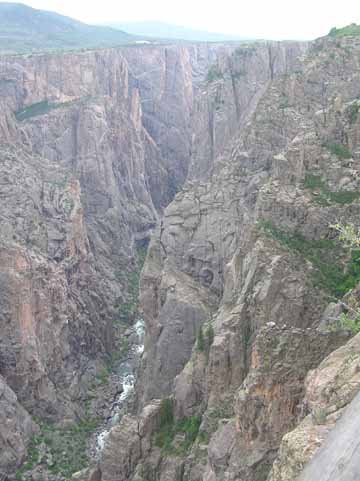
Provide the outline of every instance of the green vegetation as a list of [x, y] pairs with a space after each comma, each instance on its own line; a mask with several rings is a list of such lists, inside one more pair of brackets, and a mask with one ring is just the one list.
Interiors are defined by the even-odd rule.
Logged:
[[[344, 329], [351, 332], [352, 334], [356, 334], [360, 332], [360, 314], [359, 303], [355, 295], [351, 295], [346, 297], [346, 304], [343, 302], [346, 312], [341, 314], [338, 320], [330, 329]], [[343, 244], [345, 248], [349, 250], [352, 257], [353, 258], [357, 259], [358, 264], [360, 264], [360, 228], [353, 225], [355, 224], [342, 224], [340, 223], [329, 226], [339, 233], [339, 239]], [[359, 281], [359, 277], [358, 272], [353, 265], [350, 270], [353, 276], [355, 286]]]
[[331, 37], [337, 38], [341, 37], [350, 36], [359, 36], [360, 34], [360, 25], [358, 25], [354, 23], [351, 24], [345, 27], [339, 29], [335, 27], [331, 29], [328, 35]]
[[215, 337], [213, 326], [210, 324], [206, 329], [204, 335], [204, 331], [202, 325], [199, 329], [196, 341], [196, 346], [198, 351], [200, 352], [204, 352], [208, 353], [212, 344], [214, 340], [214, 335]]
[[[68, 479], [76, 472], [86, 467], [88, 463], [88, 459], [86, 454], [87, 440], [97, 427], [99, 421], [88, 416], [78, 423], [66, 428], [59, 428], [51, 424], [36, 420], [39, 425], [41, 430], [40, 434], [34, 436], [29, 445], [27, 461], [16, 474], [16, 480], [21, 481], [25, 473], [33, 469], [36, 465], [41, 463], [47, 465], [47, 469], [53, 474], [62, 476]], [[46, 455], [40, 455], [45, 451], [42, 446], [46, 447]]]
[[207, 339], [207, 341], [209, 348], [210, 348], [213, 343], [215, 335], [214, 330], [212, 325], [210, 324], [207, 328], [205, 332], [205, 335]]
[[23, 121], [33, 117], [44, 115], [55, 109], [69, 107], [78, 103], [83, 102], [89, 99], [91, 97], [87, 96], [80, 99], [75, 100], [61, 103], [51, 103], [47, 100], [42, 101], [28, 106], [20, 110], [15, 112], [15, 116], [18, 121]]
[[105, 367], [107, 368], [104, 368], [96, 375], [95, 380], [97, 386], [100, 386], [108, 384], [111, 372], [111, 368], [109, 367]]
[[360, 191], [348, 191], [344, 190], [338, 191], [330, 191], [327, 185], [323, 179], [318, 175], [311, 174], [307, 174], [304, 183], [304, 187], [312, 191], [312, 195], [314, 202], [324, 206], [334, 204], [343, 204], [341, 205], [349, 204], [360, 198]]
[[214, 64], [209, 68], [206, 79], [208, 83], [214, 82], [214, 81], [223, 79], [223, 75], [218, 65]]
[[306, 260], [312, 263], [314, 270], [312, 277], [313, 282], [315, 286], [325, 290], [335, 298], [340, 298], [357, 285], [360, 280], [360, 251], [353, 251], [350, 255], [347, 255], [340, 243], [334, 240], [327, 239], [313, 240], [306, 239], [299, 233], [290, 233], [276, 227], [269, 222], [261, 222], [260, 225], [266, 234], [277, 240], [283, 246], [299, 255]]
[[325, 424], [327, 417], [327, 413], [325, 409], [323, 408], [317, 408], [312, 412], [312, 416], [315, 424], [319, 425], [324, 424]]
[[331, 153], [335, 155], [340, 159], [348, 159], [352, 158], [352, 154], [347, 147], [341, 144], [335, 143], [325, 143], [324, 145]]
[[205, 349], [205, 343], [203, 331], [202, 326], [201, 326], [198, 332], [197, 339], [197, 350], [201, 352], [203, 352]]
[[353, 224], [348, 224], [344, 225], [340, 223], [332, 225], [329, 226], [338, 232], [340, 241], [342, 241], [344, 245], [350, 249], [360, 249], [360, 227], [357, 227]]
[[[198, 435], [202, 417], [198, 416], [185, 417], [175, 422], [174, 411], [174, 404], [172, 400], [168, 399], [164, 399], [161, 403], [160, 410], [159, 428], [154, 437], [154, 442], [156, 446], [162, 449], [164, 453], [178, 455], [183, 455], [187, 453], [195, 441]], [[179, 434], [181, 439], [179, 442], [175, 442], [175, 437]]]
[[342, 329], [349, 331], [353, 334], [356, 334], [360, 332], [360, 313], [359, 311], [357, 315], [354, 319], [350, 318], [348, 314], [343, 313], [340, 315], [339, 322], [339, 327]]
[[347, 110], [350, 123], [351, 124], [357, 123], [356, 122], [358, 118], [358, 115], [360, 107], [359, 103], [355, 102], [349, 106]]
[[147, 247], [143, 246], [139, 246], [137, 249], [137, 268], [133, 271], [129, 273], [125, 272], [126, 273], [120, 272], [117, 275], [119, 281], [123, 281], [127, 286], [128, 290], [128, 297], [127, 302], [117, 305], [119, 317], [120, 322], [125, 322], [129, 323], [133, 322], [138, 311], [139, 291], [140, 274], [144, 264], [146, 256], [147, 251]]
[[115, 369], [119, 362], [126, 359], [129, 353], [130, 344], [129, 340], [126, 336], [122, 336], [120, 339], [118, 349], [112, 353], [110, 358], [109, 363], [108, 369], [113, 373], [114, 367]]

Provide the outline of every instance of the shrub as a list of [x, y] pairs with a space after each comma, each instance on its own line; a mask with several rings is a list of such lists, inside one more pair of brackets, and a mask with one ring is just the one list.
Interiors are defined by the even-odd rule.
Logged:
[[351, 104], [348, 109], [348, 114], [350, 123], [353, 124], [357, 122], [358, 116], [360, 106], [359, 105], [357, 102], [355, 102]]
[[327, 143], [323, 145], [330, 151], [330, 152], [338, 157], [338, 158], [343, 159], [348, 159], [352, 158], [352, 154], [347, 147], [342, 144], [334, 143]]
[[[172, 400], [168, 399], [163, 399], [161, 402], [159, 417], [159, 428], [154, 437], [155, 445], [167, 453], [178, 454], [185, 454], [197, 438], [201, 422], [201, 416], [195, 416], [185, 417], [176, 422], [174, 416], [174, 404]], [[177, 434], [184, 434], [184, 439], [176, 446], [174, 446], [174, 439]]]
[[323, 179], [318, 175], [311, 174], [306, 174], [304, 183], [304, 187], [312, 191], [313, 193], [313, 201], [321, 205], [329, 205], [333, 203], [342, 205], [349, 204], [360, 198], [360, 191], [348, 191], [344, 190], [338, 191], [331, 191], [328, 187]]
[[325, 424], [327, 418], [327, 414], [325, 409], [323, 408], [318, 408], [314, 410], [312, 414], [314, 422], [314, 423], [319, 425], [321, 424]]
[[16, 474], [16, 481], [22, 481], [25, 473], [33, 469], [40, 461], [40, 446], [45, 443], [52, 459], [52, 464], [47, 466], [48, 470], [53, 474], [62, 476], [67, 479], [71, 478], [72, 474], [83, 469], [88, 465], [87, 448], [87, 441], [90, 436], [95, 430], [99, 423], [98, 419], [87, 416], [78, 423], [65, 428], [60, 428], [54, 425], [36, 420], [39, 425], [41, 430], [40, 434], [35, 435], [30, 441], [28, 451], [28, 458], [26, 462]]
[[23, 121], [36, 116], [44, 115], [55, 109], [69, 107], [75, 104], [85, 102], [91, 98], [87, 96], [80, 99], [75, 100], [66, 102], [58, 103], [51, 103], [47, 100], [42, 101], [28, 106], [15, 112], [15, 116], [18, 121]]
[[[277, 240], [280, 244], [296, 253], [312, 263], [314, 270], [312, 275], [312, 279], [315, 286], [319, 287], [330, 293], [336, 299], [340, 298], [349, 291], [355, 287], [360, 280], [360, 251], [353, 250], [347, 262], [344, 260], [345, 252], [342, 246], [336, 241], [328, 239], [307, 239], [297, 232], [291, 233], [287, 232], [276, 227], [270, 222], [265, 222], [259, 222], [266, 234]], [[329, 258], [333, 259], [330, 264]]]
[[147, 246], [141, 245], [136, 248], [137, 256], [137, 267], [131, 272], [118, 272], [114, 275], [121, 281], [126, 282], [128, 290], [128, 294], [126, 302], [117, 305], [119, 320], [131, 324], [135, 319], [138, 312], [139, 300], [139, 285], [141, 272], [146, 258], [147, 250]]
[[207, 328], [205, 333], [207, 340], [208, 347], [210, 348], [213, 343], [215, 335], [214, 330], [212, 325], [210, 324]]
[[206, 79], [209, 83], [219, 80], [223, 78], [223, 75], [218, 65], [214, 64], [209, 68]]
[[205, 343], [203, 331], [202, 327], [200, 327], [198, 332], [197, 339], [197, 350], [201, 352], [203, 352], [205, 349]]
[[342, 313], [339, 320], [341, 328], [351, 332], [352, 334], [356, 334], [360, 332], [360, 311], [357, 316], [353, 319], [348, 316], [348, 314]]
[[171, 425], [173, 424], [174, 420], [174, 404], [173, 400], [169, 399], [163, 399], [161, 402], [159, 418], [160, 418], [160, 427]]

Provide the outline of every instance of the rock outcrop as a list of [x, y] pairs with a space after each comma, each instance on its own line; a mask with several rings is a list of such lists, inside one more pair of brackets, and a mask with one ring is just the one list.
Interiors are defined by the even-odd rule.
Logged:
[[[342, 457], [346, 455], [346, 449], [345, 439], [349, 440], [356, 453], [357, 444], [351, 430], [355, 427], [354, 416], [349, 422], [345, 416], [353, 416], [350, 412], [357, 406], [360, 379], [359, 375], [360, 335], [358, 334], [346, 344], [332, 353], [320, 364], [318, 368], [310, 372], [306, 381], [306, 390], [305, 403], [308, 414], [295, 429], [286, 434], [281, 443], [279, 454], [270, 473], [268, 481], [291, 481], [298, 478], [306, 465], [317, 453], [324, 442], [328, 443], [328, 436], [344, 413], [344, 418], [339, 427], [344, 423], [344, 440], [339, 436], [336, 448], [332, 450], [331, 454], [327, 451], [326, 471], [323, 463], [319, 461], [317, 475], [313, 474], [314, 463], [307, 468], [299, 479], [303, 480], [314, 479], [321, 479], [320, 472], [327, 481], [334, 479], [340, 479], [339, 469]], [[343, 479], [352, 479], [350, 473], [351, 467], [350, 458], [346, 463], [347, 468], [342, 475], [349, 477]], [[332, 440], [338, 431], [334, 430]], [[354, 408], [350, 407], [354, 398]], [[336, 476], [331, 479], [330, 473]], [[349, 414], [347, 408], [349, 404]]]

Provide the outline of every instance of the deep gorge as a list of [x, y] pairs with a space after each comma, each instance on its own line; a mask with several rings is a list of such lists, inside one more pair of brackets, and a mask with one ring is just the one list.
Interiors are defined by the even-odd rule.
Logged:
[[[360, 259], [345, 250], [331, 226], [340, 220], [359, 226], [360, 44], [358, 37], [324, 38], [311, 42], [275, 42], [146, 46], [0, 57], [0, 423], [0, 481], [77, 481], [295, 481], [359, 390], [359, 338], [337, 324], [341, 314], [359, 306]], [[144, 351], [137, 373], [135, 391], [124, 413], [116, 419], [97, 457], [89, 445], [111, 416], [111, 407], [121, 393], [123, 379], [115, 373], [137, 343], [133, 324], [141, 318], [145, 325]]]

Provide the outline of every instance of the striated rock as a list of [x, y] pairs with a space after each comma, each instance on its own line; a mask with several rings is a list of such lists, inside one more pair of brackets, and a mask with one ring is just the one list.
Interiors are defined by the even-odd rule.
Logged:
[[299, 478], [299, 481], [311, 480], [316, 478], [320, 481], [355, 481], [359, 475], [359, 465], [358, 461], [359, 449], [358, 437], [359, 423], [357, 414], [359, 407], [360, 393], [355, 398], [346, 409], [341, 418], [336, 424], [335, 428], [329, 434], [326, 439], [323, 447], [316, 453], [314, 458], [305, 469]]
[[[357, 394], [360, 387], [359, 366], [360, 344], [360, 335], [358, 334], [346, 344], [333, 352], [320, 364], [318, 368], [310, 372], [306, 381], [306, 392], [305, 401], [307, 409], [311, 411], [295, 430], [288, 433], [282, 440], [278, 457], [275, 462], [267, 481], [292, 481], [298, 477], [307, 463], [312, 459], [319, 449], [328, 440], [328, 435], [344, 412], [344, 408], [350, 404]], [[327, 460], [328, 465], [337, 473], [335, 466], [338, 462], [338, 456], [342, 456], [344, 452], [339, 449], [344, 445], [339, 442], [335, 451]], [[302, 479], [306, 479], [308, 471], [304, 471]], [[351, 438], [350, 432], [347, 426], [346, 431]], [[319, 463], [322, 471], [325, 467]], [[328, 481], [331, 477], [323, 477]], [[353, 419], [351, 422], [353, 428]]]
[[316, 365], [328, 354], [346, 341], [347, 335], [335, 333], [325, 334], [313, 329], [280, 329], [269, 326], [262, 328], [258, 334], [252, 348], [249, 373], [235, 395], [234, 412], [234, 420], [220, 426], [211, 439], [208, 450], [209, 464], [207, 471], [209, 477], [211, 472], [215, 479], [236, 479], [257, 481], [261, 479], [265, 479], [283, 435], [293, 427], [304, 414], [304, 382], [307, 372]]

